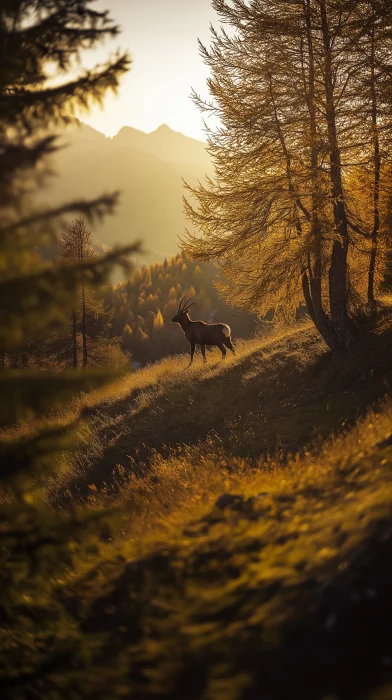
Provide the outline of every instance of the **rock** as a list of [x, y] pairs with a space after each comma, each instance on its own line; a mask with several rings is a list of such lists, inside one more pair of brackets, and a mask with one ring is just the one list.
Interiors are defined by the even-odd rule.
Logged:
[[230, 494], [221, 494], [217, 500], [215, 504], [216, 507], [222, 510], [226, 508], [241, 507], [245, 500], [242, 495]]
[[376, 442], [376, 447], [379, 448], [387, 447], [388, 446], [392, 446], [392, 434], [384, 440], [377, 443]]

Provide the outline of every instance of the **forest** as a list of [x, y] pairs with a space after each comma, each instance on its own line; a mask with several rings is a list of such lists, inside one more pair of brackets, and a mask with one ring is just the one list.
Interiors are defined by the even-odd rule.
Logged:
[[221, 298], [214, 283], [219, 284], [218, 270], [212, 265], [190, 260], [184, 253], [178, 253], [175, 258], [137, 270], [129, 280], [109, 289], [105, 297], [106, 306], [113, 311], [112, 330], [122, 336], [122, 346], [135, 360], [144, 363], [182, 352], [188, 347], [180, 329], [171, 322], [176, 313], [180, 300], [185, 296], [194, 298], [196, 304], [193, 316], [211, 322], [220, 319], [229, 323], [234, 335], [239, 338], [251, 335], [256, 330], [256, 316], [229, 306]]
[[[114, 13], [93, 0], [0, 0], [0, 687], [3, 700], [117, 699], [142, 700], [388, 700], [392, 697], [391, 592], [392, 580], [392, 338], [390, 268], [392, 241], [392, 10], [387, 0], [210, 0], [216, 23], [210, 26], [210, 45], [199, 41], [198, 51], [208, 73], [205, 96], [192, 92], [193, 105], [202, 113], [212, 171], [195, 183], [184, 182], [183, 206], [188, 223], [175, 256], [135, 269], [144, 247], [130, 224], [127, 244], [99, 247], [94, 230], [115, 211], [122, 194], [116, 190], [59, 202], [48, 195], [61, 129], [99, 105], [105, 113], [108, 95], [119, 95], [133, 63], [129, 50], [106, 51], [121, 35]], [[191, 336], [195, 321], [231, 326], [235, 352], [220, 355], [215, 339], [205, 365], [199, 358], [192, 364], [195, 336], [204, 354], [206, 335]], [[176, 18], [168, 1], [166, 33]], [[185, 59], [185, 45], [178, 41], [178, 62]], [[154, 61], [165, 59], [156, 46]], [[196, 302], [189, 317], [185, 304]]]
[[[135, 270], [126, 281], [115, 284], [104, 285], [101, 289], [95, 290], [82, 283], [75, 301], [65, 312], [63, 324], [39, 341], [32, 340], [12, 352], [2, 351], [2, 366], [16, 369], [30, 367], [37, 371], [73, 369], [92, 367], [111, 367], [140, 366], [167, 356], [183, 352], [187, 345], [182, 333], [172, 322], [181, 298], [185, 295], [196, 299], [197, 314], [211, 322], [216, 318], [224, 318], [229, 323], [234, 335], [239, 338], [246, 337], [256, 331], [257, 315], [228, 306], [218, 293], [219, 271], [213, 264], [198, 263], [180, 252], [175, 257]], [[67, 226], [59, 238], [58, 255], [61, 259], [71, 262], [80, 262], [88, 258], [93, 259], [97, 257], [96, 247], [84, 217], [79, 217]], [[264, 320], [266, 328], [271, 317], [271, 311]]]

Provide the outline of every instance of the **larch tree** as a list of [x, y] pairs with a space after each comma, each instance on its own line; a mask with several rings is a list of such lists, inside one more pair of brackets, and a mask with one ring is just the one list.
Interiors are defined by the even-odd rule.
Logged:
[[[212, 0], [222, 28], [212, 30], [211, 48], [200, 45], [201, 54], [210, 70], [208, 86], [211, 99], [205, 101], [194, 93], [194, 100], [201, 110], [218, 118], [218, 127], [207, 127], [209, 149], [215, 165], [215, 179], [188, 189], [185, 210], [193, 226], [201, 235], [189, 230], [183, 243], [186, 253], [194, 258], [218, 260], [228, 282], [220, 288], [235, 303], [263, 314], [270, 308], [285, 311], [293, 309], [302, 297], [305, 301], [309, 315], [328, 346], [334, 351], [351, 345], [358, 331], [359, 311], [363, 312], [366, 300], [362, 282], [367, 269], [365, 258], [358, 250], [368, 250], [369, 233], [362, 224], [350, 179], [353, 169], [363, 166], [366, 131], [376, 153], [375, 130], [369, 105], [369, 90], [363, 87], [369, 76], [369, 59], [358, 46], [373, 23], [374, 45], [380, 32], [378, 17], [386, 11], [372, 3], [337, 0], [251, 0]], [[378, 100], [379, 83], [375, 81], [373, 86]]]
[[357, 162], [352, 169], [351, 179], [353, 183], [353, 200], [357, 206], [358, 220], [363, 231], [365, 248], [367, 243], [370, 248], [367, 287], [367, 296], [369, 304], [374, 308], [377, 279], [377, 257], [381, 262], [381, 271], [385, 266], [386, 255], [390, 244], [390, 232], [387, 220], [391, 194], [389, 166], [390, 154], [390, 140], [392, 124], [392, 112], [390, 84], [392, 73], [392, 56], [390, 48], [392, 37], [392, 15], [389, 4], [383, 0], [368, 0], [355, 5], [352, 20], [352, 51], [360, 68], [355, 75], [356, 80], [355, 91], [361, 98], [358, 107], [361, 116], [357, 137]]

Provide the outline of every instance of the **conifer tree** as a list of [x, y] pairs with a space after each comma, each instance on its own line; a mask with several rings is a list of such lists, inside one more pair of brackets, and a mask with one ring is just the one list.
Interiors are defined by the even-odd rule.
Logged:
[[[390, 115], [382, 75], [391, 75], [386, 52], [381, 49], [390, 15], [384, 2], [355, 3], [349, 0], [260, 0], [256, 2], [212, 0], [223, 26], [228, 23], [231, 31], [213, 29], [211, 49], [200, 44], [201, 55], [212, 73], [207, 83], [211, 97], [207, 102], [195, 94], [193, 99], [203, 112], [219, 117], [218, 127], [208, 127], [208, 140], [216, 171], [215, 179], [189, 189], [185, 209], [200, 237], [189, 231], [184, 242], [185, 252], [197, 260], [218, 260], [229, 283], [220, 288], [232, 301], [263, 314], [270, 308], [292, 311], [304, 297], [308, 312], [326, 343], [334, 350], [349, 346], [356, 337], [359, 320], [372, 293], [364, 289], [368, 263], [362, 253], [372, 239], [371, 268], [374, 264], [378, 226], [380, 190], [377, 119], [381, 119], [379, 107], [383, 103]], [[373, 234], [368, 231], [359, 217], [360, 205], [349, 182], [353, 171], [362, 172], [370, 150], [374, 165], [374, 215]], [[377, 80], [370, 79], [378, 61]]]
[[[0, 346], [3, 356], [17, 352], [32, 340], [38, 341], [64, 322], [66, 310], [74, 303], [78, 290], [83, 283], [102, 284], [114, 264], [124, 261], [124, 255], [134, 250], [136, 246], [114, 251], [103, 258], [74, 263], [63, 261], [52, 265], [38, 261], [36, 252], [41, 246], [55, 243], [57, 231], [65, 215], [80, 213], [91, 221], [110, 212], [116, 204], [117, 194], [104, 194], [91, 201], [70, 202], [54, 207], [36, 206], [34, 199], [46, 177], [50, 155], [56, 148], [56, 138], [49, 133], [52, 127], [67, 122], [75, 108], [87, 109], [94, 102], [100, 103], [108, 89], [117, 89], [121, 75], [129, 69], [128, 55], [120, 54], [97, 69], [76, 72], [81, 51], [119, 32], [107, 13], [94, 10], [88, 0], [0, 0]], [[69, 427], [66, 421], [43, 420], [49, 409], [70, 399], [75, 393], [105, 381], [102, 374], [76, 373], [35, 373], [5, 366], [0, 373], [0, 485], [3, 492], [0, 501], [1, 542], [0, 559], [0, 589], [2, 693], [11, 689], [20, 697], [25, 697], [24, 682], [29, 682], [29, 694], [35, 695], [34, 684], [44, 684], [46, 675], [52, 672], [51, 691], [54, 695], [64, 692], [64, 676], [55, 674], [61, 654], [61, 639], [77, 639], [76, 629], [67, 628], [65, 613], [60, 603], [48, 602], [47, 591], [65, 563], [70, 564], [69, 541], [78, 525], [76, 518], [52, 512], [39, 501], [40, 480], [45, 472], [61, 465], [53, 458], [68, 447]], [[42, 420], [26, 424], [23, 430], [11, 429], [16, 423], [39, 415]], [[49, 69], [57, 74], [56, 84], [49, 83]], [[74, 76], [71, 80], [67, 74], [71, 68]]]
[[[390, 236], [388, 220], [388, 210], [390, 198], [390, 182], [388, 167], [392, 121], [392, 111], [390, 87], [390, 78], [392, 71], [392, 61], [390, 47], [392, 36], [392, 26], [390, 4], [382, 0], [369, 0], [364, 3], [357, 3], [353, 8], [353, 13], [351, 33], [352, 50], [359, 68], [354, 74], [356, 80], [355, 94], [362, 96], [362, 102], [357, 137], [357, 155], [352, 175], [355, 193], [353, 199], [356, 203], [358, 219], [365, 238], [370, 248], [367, 287], [367, 296], [369, 304], [374, 308], [376, 300], [377, 278], [377, 267], [384, 268]], [[377, 257], [381, 264], [377, 265]]]

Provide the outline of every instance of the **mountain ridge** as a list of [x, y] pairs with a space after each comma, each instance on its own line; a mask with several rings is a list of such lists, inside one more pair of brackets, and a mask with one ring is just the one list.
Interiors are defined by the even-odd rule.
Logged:
[[142, 239], [146, 252], [145, 263], [163, 259], [178, 252], [178, 238], [184, 231], [187, 224], [183, 210], [183, 179], [192, 185], [203, 179], [205, 175], [213, 176], [213, 166], [205, 143], [176, 132], [166, 125], [162, 125], [152, 132], [147, 133], [125, 125], [114, 137], [109, 137], [78, 120], [73, 120], [70, 128], [58, 134], [62, 147], [54, 157], [55, 169], [58, 174], [46, 191], [55, 203], [74, 199], [95, 197], [101, 193], [119, 190], [122, 194], [115, 214], [94, 226], [93, 237], [105, 245], [126, 244], [135, 239]]
[[[93, 127], [88, 127], [93, 129], [107, 138], [115, 139], [118, 136], [124, 131], [131, 131], [148, 136], [159, 134], [166, 134], [170, 133], [198, 143], [207, 146], [207, 142], [189, 136], [173, 129], [167, 123], [163, 123], [155, 129], [150, 132], [146, 132], [142, 130], [136, 128], [129, 125], [123, 125], [115, 135], [111, 137], [107, 137], [101, 132]], [[80, 120], [80, 124], [84, 126], [89, 126], [84, 122]]]
[[[112, 143], [133, 147], [139, 150], [143, 149], [146, 153], [154, 154], [163, 160], [170, 162], [174, 158], [174, 162], [179, 163], [186, 162], [186, 158], [191, 158], [193, 162], [203, 164], [208, 158], [206, 143], [190, 137], [175, 131], [165, 124], [162, 124], [154, 131], [147, 133], [128, 126], [122, 127], [116, 135], [112, 137]], [[183, 146], [186, 153], [186, 157], [181, 157], [182, 151]]]

